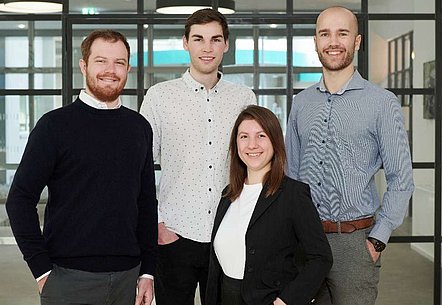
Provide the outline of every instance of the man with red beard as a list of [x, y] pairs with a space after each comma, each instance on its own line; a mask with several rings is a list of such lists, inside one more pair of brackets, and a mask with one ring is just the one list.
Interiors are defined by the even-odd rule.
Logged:
[[[304, 90], [294, 97], [286, 134], [286, 145], [288, 157], [288, 175], [310, 185], [313, 199], [332, 250], [334, 264], [317, 296], [315, 304], [354, 305], [375, 305], [380, 266], [380, 256], [386, 245], [393, 230], [401, 224], [406, 213], [409, 200], [414, 189], [410, 152], [400, 103], [395, 95], [363, 79], [353, 65], [354, 54], [359, 48], [361, 43], [356, 16], [344, 7], [332, 7], [322, 11], [316, 22], [315, 47], [323, 67], [323, 75], [320, 82]], [[383, 166], [387, 185], [381, 204], [376, 187], [374, 176]]]
[[[120, 305], [141, 304], [150, 305], [153, 297], [153, 277], [156, 268], [157, 246], [157, 207], [152, 150], [152, 129], [148, 122], [136, 112], [122, 106], [119, 97], [126, 83], [128, 74], [130, 49], [126, 38], [120, 33], [110, 30], [97, 30], [88, 35], [81, 45], [82, 57], [79, 64], [86, 81], [86, 88], [73, 103], [45, 114], [38, 122], [32, 131], [9, 193], [6, 206], [13, 232], [24, 258], [37, 281], [42, 305], [95, 304], [109, 304]], [[42, 191], [46, 185], [49, 190], [42, 234], [36, 208]]]

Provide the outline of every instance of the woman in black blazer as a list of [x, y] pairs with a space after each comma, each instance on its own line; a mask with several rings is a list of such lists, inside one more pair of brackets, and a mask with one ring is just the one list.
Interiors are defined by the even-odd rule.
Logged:
[[[276, 117], [270, 110], [259, 106], [249, 106], [240, 114], [235, 123], [230, 140], [230, 183], [225, 189], [216, 214], [212, 237], [208, 282], [206, 293], [206, 305], [301, 305], [310, 303], [332, 265], [332, 254], [316, 210], [312, 202], [308, 185], [289, 178], [284, 175], [286, 159], [282, 130]], [[295, 253], [300, 251], [305, 254], [305, 262], [301, 263], [296, 262]]]

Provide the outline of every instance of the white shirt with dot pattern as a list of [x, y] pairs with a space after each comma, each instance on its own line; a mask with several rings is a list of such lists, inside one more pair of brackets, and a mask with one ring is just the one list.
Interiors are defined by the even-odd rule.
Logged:
[[181, 78], [159, 83], [149, 88], [140, 109], [140, 113], [149, 121], [153, 130], [153, 157], [161, 166], [161, 176], [158, 195], [158, 222], [164, 222], [168, 229], [186, 238], [199, 242], [210, 242], [210, 238], [217, 206], [223, 189], [228, 184], [228, 149], [231, 130], [238, 115], [247, 105], [256, 104], [256, 97], [252, 90], [246, 87], [223, 80], [221, 74], [218, 82], [211, 90], [206, 90], [203, 85], [193, 79], [188, 70]]

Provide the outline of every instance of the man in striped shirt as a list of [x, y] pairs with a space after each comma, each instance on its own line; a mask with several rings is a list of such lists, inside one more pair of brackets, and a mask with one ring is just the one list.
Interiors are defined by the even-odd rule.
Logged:
[[[409, 200], [414, 189], [409, 147], [400, 103], [395, 95], [363, 79], [352, 64], [355, 52], [359, 49], [361, 41], [356, 16], [344, 7], [332, 7], [323, 11], [317, 19], [314, 39], [317, 53], [323, 67], [323, 75], [320, 82], [304, 90], [295, 97], [289, 119], [286, 137], [288, 160], [288, 175], [310, 185], [313, 201], [319, 213], [333, 253], [334, 264], [316, 299], [316, 304], [355, 305], [362, 304], [366, 305], [375, 304], [379, 279], [380, 253], [385, 247], [393, 230], [401, 224], [406, 213]], [[383, 167], [388, 188], [380, 201], [373, 176]]]

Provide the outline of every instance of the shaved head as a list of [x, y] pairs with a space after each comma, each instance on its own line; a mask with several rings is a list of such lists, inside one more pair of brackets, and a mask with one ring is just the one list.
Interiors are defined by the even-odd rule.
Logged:
[[335, 7], [330, 7], [322, 11], [319, 15], [316, 21], [316, 31], [318, 31], [318, 26], [320, 25], [324, 18], [328, 18], [328, 17], [332, 16], [332, 18], [345, 18], [346, 21], [348, 21], [352, 31], [354, 31], [354, 33], [358, 34], [358, 21], [356, 16], [353, 12], [348, 9], [344, 7], [338, 6], [333, 6]]

